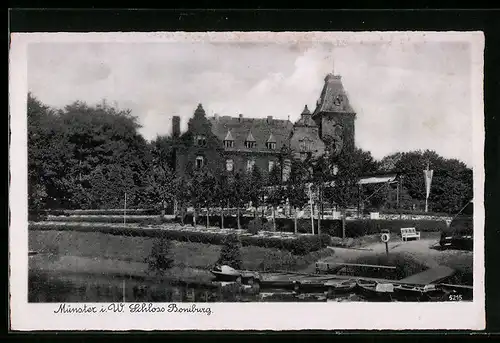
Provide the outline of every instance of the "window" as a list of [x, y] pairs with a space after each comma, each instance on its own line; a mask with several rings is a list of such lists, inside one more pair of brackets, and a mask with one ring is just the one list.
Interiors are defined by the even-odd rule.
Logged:
[[232, 172], [234, 167], [234, 164], [232, 159], [227, 159], [226, 162], [226, 170], [230, 172]]
[[275, 150], [276, 148], [276, 143], [274, 142], [267, 142], [266, 145], [268, 149]]
[[287, 182], [288, 181], [291, 170], [291, 161], [287, 159], [285, 159], [283, 165], [282, 178], [283, 182]]
[[273, 161], [269, 161], [268, 169], [270, 173], [271, 172], [275, 166], [275, 162]]
[[224, 147], [227, 148], [233, 148], [234, 146], [234, 141], [232, 140], [224, 140]]
[[198, 146], [206, 146], [206, 137], [202, 135], [196, 135], [195, 138], [195, 144]]
[[195, 163], [196, 169], [200, 169], [203, 168], [204, 164], [204, 157], [202, 156], [197, 156], [196, 159]]
[[307, 137], [299, 141], [300, 143], [300, 151], [303, 152], [311, 152], [312, 150], [313, 141]]
[[254, 141], [245, 141], [245, 147], [248, 148], [255, 148], [256, 146], [256, 142]]
[[252, 171], [253, 168], [255, 164], [255, 160], [248, 160], [247, 163], [247, 170], [248, 172]]
[[337, 175], [338, 173], [338, 169], [337, 165], [333, 165], [331, 169], [331, 171], [333, 175]]

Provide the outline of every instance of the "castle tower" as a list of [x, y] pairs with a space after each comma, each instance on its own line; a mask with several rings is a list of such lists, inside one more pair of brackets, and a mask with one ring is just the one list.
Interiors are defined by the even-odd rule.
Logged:
[[346, 149], [353, 149], [355, 142], [355, 125], [354, 125], [356, 114], [350, 104], [348, 97], [341, 80], [341, 76], [336, 75], [332, 72], [327, 75], [324, 80], [324, 86], [319, 99], [315, 110], [312, 115], [312, 119], [315, 121], [319, 128], [320, 137], [325, 143], [331, 152], [337, 154]]

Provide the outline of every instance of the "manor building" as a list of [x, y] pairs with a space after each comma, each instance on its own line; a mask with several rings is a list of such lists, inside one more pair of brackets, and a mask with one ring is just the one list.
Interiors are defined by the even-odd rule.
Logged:
[[180, 134], [180, 117], [173, 116], [172, 134], [177, 143], [174, 154], [174, 165], [177, 172], [184, 173], [192, 169], [213, 168], [229, 173], [246, 172], [256, 166], [264, 173], [268, 173], [275, 167], [279, 168], [285, 182], [290, 171], [291, 159], [304, 159], [308, 157], [316, 157], [326, 153], [339, 153], [345, 149], [354, 149], [355, 139], [355, 122], [356, 114], [350, 104], [340, 76], [329, 73], [324, 80], [324, 85], [314, 110], [310, 111], [306, 104], [295, 124], [289, 120], [276, 119], [271, 116], [264, 118], [248, 118], [241, 114], [236, 117], [214, 115], [208, 118], [202, 105], [198, 105], [193, 117], [189, 119], [187, 132]]

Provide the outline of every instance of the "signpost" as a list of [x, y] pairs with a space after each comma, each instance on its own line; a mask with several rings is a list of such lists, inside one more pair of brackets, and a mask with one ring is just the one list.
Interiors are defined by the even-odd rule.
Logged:
[[126, 206], [127, 198], [127, 194], [125, 191], [124, 204], [124, 224], [126, 224]]
[[381, 239], [385, 244], [386, 251], [387, 257], [389, 254], [388, 243], [390, 239], [390, 237], [389, 233], [384, 233], [381, 235]]

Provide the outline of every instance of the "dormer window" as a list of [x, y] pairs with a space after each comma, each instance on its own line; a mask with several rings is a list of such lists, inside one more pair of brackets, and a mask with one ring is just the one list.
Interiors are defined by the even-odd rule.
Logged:
[[250, 131], [245, 141], [245, 147], [249, 149], [257, 147], [256, 146], [256, 141], [251, 132]]
[[251, 148], [255, 148], [256, 146], [256, 142], [254, 141], [245, 141], [245, 147], [250, 149]]
[[195, 138], [195, 144], [198, 146], [206, 146], [206, 137], [203, 135], [196, 135]]
[[225, 138], [224, 139], [223, 143], [225, 148], [233, 148], [234, 146], [234, 139], [230, 131], [228, 131]]
[[266, 140], [266, 145], [267, 149], [274, 150], [276, 149], [276, 140], [273, 135], [272, 133], [271, 133], [267, 141]]
[[276, 149], [276, 143], [274, 142], [267, 142], [266, 145], [267, 149], [274, 150]]

